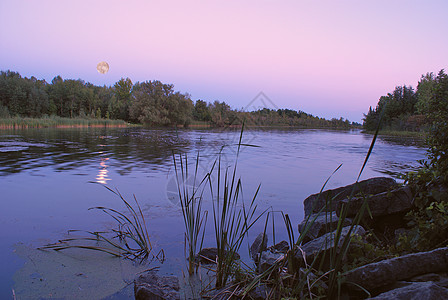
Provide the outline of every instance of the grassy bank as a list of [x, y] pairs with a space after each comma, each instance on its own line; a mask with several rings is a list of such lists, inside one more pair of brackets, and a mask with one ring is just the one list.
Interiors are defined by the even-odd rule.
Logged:
[[[405, 137], [409, 137], [425, 139], [427, 136], [427, 132], [421, 131], [423, 132], [407, 131], [387, 130], [383, 130], [379, 131], [378, 135], [383, 136], [390, 136]], [[374, 134], [374, 132], [372, 131], [361, 131], [364, 133], [370, 134]]]
[[54, 116], [49, 117], [39, 118], [23, 118], [19, 117], [7, 118], [0, 118], [0, 129], [12, 129], [35, 128], [46, 128], [50, 127], [59, 128], [67, 128], [90, 127], [126, 127], [132, 125], [121, 120], [100, 119], [86, 118], [65, 118]]

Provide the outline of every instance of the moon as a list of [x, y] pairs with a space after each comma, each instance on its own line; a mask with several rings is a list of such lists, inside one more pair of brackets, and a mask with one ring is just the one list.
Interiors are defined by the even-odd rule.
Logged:
[[106, 74], [109, 70], [109, 66], [107, 62], [103, 61], [97, 64], [97, 71], [102, 74]]

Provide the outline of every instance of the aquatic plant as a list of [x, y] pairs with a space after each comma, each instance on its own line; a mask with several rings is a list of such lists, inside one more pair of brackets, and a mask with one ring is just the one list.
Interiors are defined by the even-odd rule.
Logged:
[[[186, 246], [188, 243], [188, 260], [189, 262], [188, 271], [190, 275], [197, 271], [198, 265], [196, 261], [196, 253], [198, 253], [202, 247], [205, 231], [204, 227], [207, 220], [208, 211], [202, 211], [202, 205], [204, 188], [203, 184], [208, 176], [204, 177], [198, 185], [197, 182], [199, 159], [199, 152], [197, 156], [193, 178], [189, 177], [188, 159], [186, 155], [179, 154], [179, 167], [173, 152], [173, 158], [179, 199], [181, 207], [186, 231], [185, 236]], [[187, 182], [191, 180], [194, 182]]]
[[134, 195], [135, 207], [132, 206], [121, 194], [118, 190], [114, 190], [107, 186], [103, 186], [108, 190], [116, 195], [125, 205], [128, 215], [117, 210], [105, 207], [93, 207], [88, 210], [100, 210], [112, 217], [117, 222], [118, 228], [110, 231], [95, 232], [79, 230], [69, 230], [69, 233], [75, 232], [87, 234], [89, 236], [68, 238], [60, 240], [56, 243], [50, 244], [38, 248], [42, 250], [54, 250], [58, 251], [66, 249], [76, 248], [93, 250], [108, 253], [118, 257], [122, 257], [133, 260], [138, 260], [141, 262], [149, 258], [157, 258], [163, 260], [165, 255], [161, 249], [157, 255], [152, 254], [152, 247], [144, 216], [138, 201]]

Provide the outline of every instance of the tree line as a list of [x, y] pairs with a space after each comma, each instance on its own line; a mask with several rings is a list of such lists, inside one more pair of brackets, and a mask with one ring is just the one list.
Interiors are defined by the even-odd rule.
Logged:
[[112, 86], [97, 86], [82, 80], [64, 79], [59, 76], [54, 77], [51, 83], [38, 79], [33, 76], [29, 78], [23, 77], [18, 73], [9, 70], [0, 72], [0, 118], [19, 117], [41, 118], [47, 116], [56, 116], [70, 118], [95, 118], [116, 119], [153, 126], [175, 126], [179, 125], [188, 126], [193, 122], [202, 122], [218, 127], [242, 124], [243, 120], [249, 125], [266, 126], [296, 126], [322, 128], [349, 128], [354, 124], [342, 118], [327, 120], [304, 112], [287, 109], [279, 109], [275, 110], [266, 108], [251, 112], [231, 108], [228, 104], [223, 101], [208, 102], [203, 100], [192, 101], [189, 94], [175, 91], [174, 85], [162, 83], [158, 80], [133, 83], [130, 78], [122, 78]]
[[[415, 91], [411, 86], [397, 86], [394, 91], [384, 96], [381, 96], [375, 108], [370, 107], [368, 113], [364, 114], [363, 125], [366, 130], [374, 132], [379, 124], [380, 129], [393, 130], [418, 131], [427, 131], [434, 121], [434, 112], [439, 111], [443, 105], [446, 105], [447, 98], [440, 97], [436, 97], [436, 93], [443, 83], [446, 75], [443, 69], [436, 75], [431, 72], [421, 76], [420, 80]], [[381, 124], [379, 122], [381, 116]]]

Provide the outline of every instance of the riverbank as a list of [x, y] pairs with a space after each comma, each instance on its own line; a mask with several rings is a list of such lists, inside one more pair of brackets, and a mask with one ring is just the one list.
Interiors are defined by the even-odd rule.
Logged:
[[43, 118], [24, 118], [20, 117], [8, 118], [4, 118], [0, 119], [0, 129], [15, 129], [38, 128], [72, 128], [95, 127], [121, 127], [136, 126], [121, 120], [100, 119], [86, 118], [65, 118], [54, 116]]
[[[378, 135], [383, 136], [405, 137], [410, 137], [422, 139], [426, 139], [428, 133], [424, 131], [419, 132], [411, 131], [406, 131], [388, 130], [383, 130], [379, 131]], [[376, 132], [372, 131], [369, 131], [363, 130], [362, 133], [371, 134], [373, 135]]]

